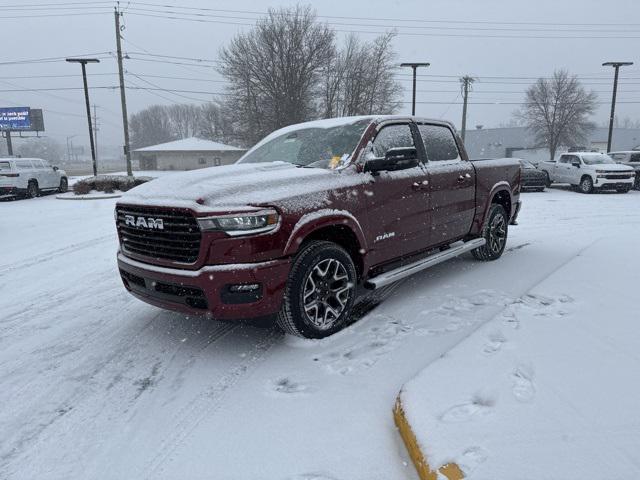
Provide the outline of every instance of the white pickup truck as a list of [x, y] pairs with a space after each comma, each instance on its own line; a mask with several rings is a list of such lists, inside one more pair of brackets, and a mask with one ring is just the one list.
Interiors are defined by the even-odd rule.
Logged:
[[66, 173], [55, 166], [50, 165], [47, 161], [35, 158], [22, 158], [6, 157], [0, 159], [0, 198], [22, 196], [33, 198], [37, 196], [42, 192], [51, 191], [66, 192], [68, 187], [68, 181]]
[[616, 163], [611, 157], [603, 153], [589, 152], [572, 152], [561, 155], [558, 160], [543, 161], [537, 167], [547, 175], [547, 185], [554, 183], [569, 184], [576, 187], [583, 193], [592, 193], [595, 189], [602, 190], [615, 190], [620, 193], [627, 193], [634, 186], [635, 172], [633, 168]]

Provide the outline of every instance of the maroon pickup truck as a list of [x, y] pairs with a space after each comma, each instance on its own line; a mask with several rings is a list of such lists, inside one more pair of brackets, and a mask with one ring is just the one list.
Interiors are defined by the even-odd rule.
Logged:
[[463, 145], [448, 122], [408, 117], [378, 116], [333, 119], [305, 123], [278, 130], [261, 141], [233, 165], [191, 171], [163, 177], [133, 189], [119, 200], [115, 213], [120, 243], [118, 265], [124, 286], [139, 299], [164, 308], [221, 319], [244, 319], [274, 315], [279, 326], [288, 333], [318, 339], [332, 334], [347, 324], [356, 297], [369, 289], [378, 289], [469, 250], [479, 260], [499, 259], [506, 245], [508, 224], [514, 224], [519, 209], [520, 164], [512, 159], [469, 161]]

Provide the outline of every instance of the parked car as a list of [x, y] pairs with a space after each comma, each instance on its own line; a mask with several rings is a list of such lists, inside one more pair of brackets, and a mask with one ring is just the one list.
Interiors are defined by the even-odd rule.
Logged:
[[522, 170], [522, 190], [544, 191], [547, 183], [547, 177], [545, 173], [537, 169], [536, 166], [527, 160], [519, 159]]
[[0, 159], [0, 198], [21, 196], [32, 198], [38, 196], [42, 192], [49, 192], [53, 191], [66, 192], [68, 188], [68, 181], [66, 172], [44, 160], [36, 158], [22, 158], [6, 157]]
[[622, 164], [634, 168], [636, 173], [634, 187], [636, 190], [640, 190], [640, 151], [628, 151], [610, 152], [609, 155], [616, 163]]
[[590, 193], [596, 190], [615, 190], [621, 193], [627, 193], [634, 185], [635, 173], [633, 168], [618, 164], [607, 154], [590, 152], [573, 152], [560, 155], [558, 160], [551, 160], [542, 162], [539, 167], [547, 175], [547, 184], [558, 183], [570, 184], [584, 193]]
[[392, 116], [332, 119], [300, 124], [276, 131], [257, 144], [235, 164], [177, 174], [135, 188], [118, 200], [115, 213], [120, 245], [117, 258], [123, 285], [135, 296], [151, 304], [192, 314], [205, 313], [220, 319], [254, 318], [276, 314], [277, 324], [289, 334], [320, 339], [346, 326], [357, 295], [363, 291], [378, 289], [445, 260], [469, 251], [479, 260], [496, 260], [504, 252], [509, 222], [514, 223], [520, 206], [520, 164], [514, 159], [470, 161], [451, 124], [440, 121]]

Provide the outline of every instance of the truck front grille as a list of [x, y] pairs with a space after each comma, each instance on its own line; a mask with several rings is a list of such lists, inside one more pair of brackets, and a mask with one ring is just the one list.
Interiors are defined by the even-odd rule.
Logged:
[[[187, 211], [176, 209], [124, 206], [116, 206], [117, 225], [121, 246], [124, 252], [156, 259], [161, 259], [184, 263], [194, 263], [197, 259], [199, 254], [201, 238], [201, 232], [194, 216]], [[160, 220], [162, 228], [159, 227]]]

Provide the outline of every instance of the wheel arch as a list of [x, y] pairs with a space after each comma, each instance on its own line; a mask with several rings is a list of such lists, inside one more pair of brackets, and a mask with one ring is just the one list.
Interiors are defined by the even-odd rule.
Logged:
[[304, 215], [295, 226], [283, 253], [288, 256], [295, 254], [305, 242], [313, 240], [326, 240], [341, 246], [347, 251], [353, 260], [359, 277], [364, 273], [364, 257], [365, 239], [363, 231], [356, 218], [348, 212], [344, 212], [333, 210], [321, 210]]

